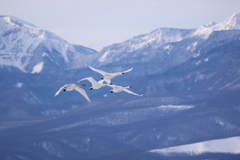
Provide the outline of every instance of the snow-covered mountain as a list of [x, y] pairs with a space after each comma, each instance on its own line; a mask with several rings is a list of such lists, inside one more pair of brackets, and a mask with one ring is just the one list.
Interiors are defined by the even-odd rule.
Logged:
[[[141, 35], [125, 41], [121, 43], [112, 45], [104, 48], [100, 51], [99, 56], [95, 65], [97, 67], [103, 67], [104, 70], [108, 68], [104, 68], [105, 65], [117, 66], [121, 66], [123, 68], [114, 68], [115, 70], [119, 70], [127, 68], [131, 66], [135, 68], [138, 75], [153, 74], [162, 72], [185, 61], [190, 57], [192, 51], [186, 50], [181, 46], [186, 45], [186, 43], [182, 44], [183, 41], [193, 33], [196, 29], [182, 29], [166, 28], [162, 28], [154, 31], [148, 34]], [[196, 46], [194, 44], [190, 44], [192, 49]], [[163, 63], [167, 60], [169, 60], [169, 63]]]
[[[163, 72], [169, 69], [185, 62], [193, 57], [197, 57], [202, 54], [201, 51], [211, 50], [213, 48], [221, 44], [217, 43], [225, 39], [229, 39], [229, 36], [235, 36], [235, 33], [229, 33], [228, 36], [220, 37], [211, 42], [211, 45], [209, 45], [205, 42], [216, 32], [233, 31], [234, 30], [239, 31], [240, 27], [240, 13], [234, 15], [220, 23], [216, 24], [212, 22], [206, 25], [201, 26], [196, 29], [184, 29], [164, 28], [158, 29], [150, 33], [137, 36], [125, 41], [121, 43], [111, 45], [103, 48], [100, 52], [97, 61], [94, 65], [106, 69], [105, 65], [112, 66], [125, 66], [126, 69], [128, 65], [135, 66], [139, 74], [154, 74]], [[119, 70], [122, 69], [118, 67]]]
[[[184, 39], [190, 35], [195, 30], [189, 29], [182, 29], [166, 28], [162, 28], [154, 31], [150, 33], [137, 36], [131, 39], [130, 39], [118, 44], [116, 44], [106, 47], [100, 52], [102, 55], [98, 60], [105, 63], [110, 63], [118, 61], [123, 58], [126, 58], [139, 57], [137, 50], [144, 50], [148, 49], [153, 50], [157, 48], [163, 44], [171, 42], [178, 42]], [[142, 54], [147, 57], [152, 53], [148, 53], [144, 52], [146, 53], [142, 53]], [[167, 46], [165, 49], [169, 49]]]
[[[215, 31], [240, 30], [240, 13], [238, 13], [217, 24], [213, 22], [206, 25], [201, 26], [197, 29], [187, 29], [165, 28], [156, 29], [150, 33], [145, 34], [134, 37], [121, 43], [115, 44], [105, 47], [98, 53], [91, 49], [82, 46], [78, 46], [70, 44], [56, 35], [52, 33], [37, 27], [29, 23], [10, 16], [0, 16], [0, 64], [3, 69], [9, 66], [14, 66], [24, 72], [32, 73], [47, 72], [53, 72], [57, 70], [84, 68], [90, 65], [104, 69], [108, 69], [110, 72], [123, 70], [128, 68], [131, 66], [136, 69], [138, 75], [152, 74], [161, 73], [169, 69], [185, 62], [191, 58], [201, 55], [200, 51], [216, 47], [208, 45], [208, 48], [203, 48], [207, 46], [205, 43]], [[229, 38], [229, 37], [220, 37], [221, 40]], [[216, 43], [213, 45], [220, 45]], [[169, 63], [163, 63], [167, 61]]]
[[216, 24], [213, 22], [207, 25], [200, 26], [191, 36], [202, 37], [200, 38], [207, 39], [212, 32], [216, 31], [233, 30], [239, 30], [240, 28], [240, 13], [235, 13], [237, 14], [234, 14], [230, 17], [223, 21], [223, 22]]
[[10, 16], [0, 16], [0, 67], [16, 67], [20, 70], [24, 72], [33, 73], [38, 73], [42, 71], [52, 71], [61, 69], [85, 67], [89, 63], [88, 59], [94, 55], [97, 51], [84, 47], [70, 44], [66, 41], [54, 34], [48, 31], [44, 30], [29, 23], [14, 17]]

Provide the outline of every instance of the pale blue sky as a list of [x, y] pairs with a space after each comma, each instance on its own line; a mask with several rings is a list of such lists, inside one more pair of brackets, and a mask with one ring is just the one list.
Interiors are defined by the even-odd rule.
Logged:
[[41, 28], [45, 29], [54, 33], [66, 40], [70, 43], [82, 45], [99, 51], [104, 47], [116, 43], [122, 42], [140, 34], [148, 33], [156, 29], [165, 27], [178, 28], [195, 28], [213, 21], [218, 23], [221, 22], [232, 15], [232, 14], [240, 12], [240, 0], [0, 0], [0, 15], [11, 15], [31, 23]]

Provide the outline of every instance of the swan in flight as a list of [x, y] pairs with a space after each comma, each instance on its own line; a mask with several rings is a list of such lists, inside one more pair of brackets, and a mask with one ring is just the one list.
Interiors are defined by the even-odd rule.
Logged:
[[107, 84], [103, 84], [103, 81], [105, 80], [101, 80], [97, 82], [98, 81], [96, 81], [91, 77], [86, 77], [88, 78], [84, 78], [78, 81], [78, 83], [83, 80], [89, 80], [87, 81], [91, 82], [92, 86], [90, 89], [90, 90], [94, 89], [98, 89], [104, 86], [109, 85]]
[[107, 82], [107, 83], [111, 85], [111, 79], [115, 77], [116, 76], [121, 75], [125, 73], [130, 72], [133, 68], [130, 69], [122, 72], [111, 73], [107, 73], [107, 72], [96, 69], [90, 66], [89, 65], [90, 70], [91, 68], [92, 70], [97, 72], [103, 75], [103, 78], [102, 79]]
[[61, 91], [63, 88], [63, 91], [70, 91], [74, 90], [74, 89], [80, 93], [85, 97], [88, 102], [90, 102], [90, 100], [84, 89], [83, 89], [78, 86], [84, 86], [86, 85], [82, 85], [70, 84], [66, 84], [60, 88], [56, 93], [54, 97], [58, 95]]
[[114, 89], [110, 90], [112, 94], [113, 93], [117, 93], [123, 91], [128, 92], [126, 93], [132, 94], [138, 96], [143, 96], [143, 94], [140, 95], [133, 92], [127, 89], [127, 88], [131, 88], [131, 86], [124, 87], [120, 86], [112, 85], [107, 85], [110, 86]]

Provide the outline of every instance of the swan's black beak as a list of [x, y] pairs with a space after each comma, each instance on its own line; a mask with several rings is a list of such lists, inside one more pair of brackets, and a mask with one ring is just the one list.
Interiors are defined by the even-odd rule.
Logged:
[[90, 88], [91, 91], [93, 88]]
[[103, 79], [105, 78], [100, 78]]
[[62, 90], [65, 91], [66, 91], [66, 89]]
[[113, 93], [113, 91], [110, 92]]

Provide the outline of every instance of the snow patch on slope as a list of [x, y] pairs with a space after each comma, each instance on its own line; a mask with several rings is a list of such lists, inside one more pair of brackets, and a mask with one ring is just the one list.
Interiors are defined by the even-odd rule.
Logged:
[[106, 51], [99, 59], [100, 62], [106, 61], [105, 60], [107, 56], [110, 52], [111, 51]]
[[21, 88], [23, 85], [23, 83], [19, 82], [15, 84], [14, 87]]
[[40, 73], [42, 71], [44, 62], [41, 62], [39, 63], [35, 66], [34, 67], [32, 72], [30, 73]]
[[157, 108], [165, 110], [168, 109], [183, 110], [194, 108], [194, 106], [188, 105], [164, 105], [157, 107]]
[[175, 153], [182, 154], [182, 153], [190, 155], [199, 155], [205, 153], [221, 153], [236, 154], [240, 154], [240, 136], [236, 137], [234, 137], [222, 139], [212, 140], [201, 142], [190, 144], [172, 147], [160, 149], [151, 150], [148, 152], [155, 153], [156, 153], [164, 155], [169, 155], [173, 153]]
[[58, 157], [61, 158], [63, 157], [63, 150], [62, 152], [61, 147], [51, 142], [50, 142], [45, 141], [41, 143], [43, 149], [49, 153]]

